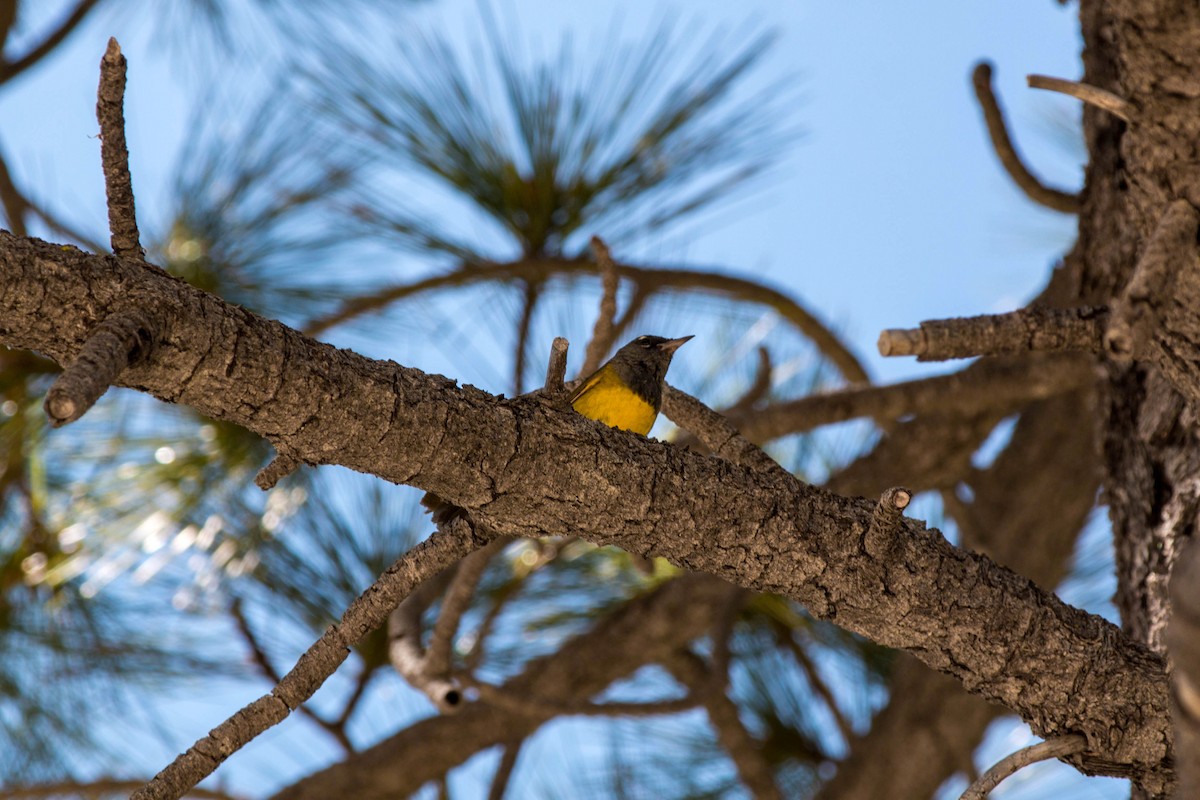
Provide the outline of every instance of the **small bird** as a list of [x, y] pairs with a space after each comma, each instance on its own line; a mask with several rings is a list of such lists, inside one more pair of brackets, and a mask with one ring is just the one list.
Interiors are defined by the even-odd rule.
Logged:
[[[657, 336], [643, 335], [626, 344], [570, 394], [567, 400], [577, 413], [610, 426], [646, 436], [654, 425], [661, 407], [665, 376], [675, 351], [694, 336], [669, 339]], [[464, 511], [432, 493], [426, 493], [421, 503], [430, 512], [435, 523], [441, 525], [462, 516]]]
[[568, 401], [577, 413], [612, 427], [647, 435], [653, 426], [661, 407], [665, 377], [675, 351], [694, 336], [669, 339], [657, 336], [642, 335], [623, 346], [613, 357], [579, 385], [569, 396]]

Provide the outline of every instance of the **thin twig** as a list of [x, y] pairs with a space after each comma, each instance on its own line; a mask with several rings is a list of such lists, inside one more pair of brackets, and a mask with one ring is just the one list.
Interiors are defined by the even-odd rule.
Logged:
[[960, 800], [984, 800], [991, 791], [1006, 778], [1023, 768], [1037, 762], [1054, 758], [1059, 758], [1083, 752], [1086, 747], [1086, 739], [1081, 735], [1075, 733], [1051, 738], [1039, 743], [1015, 752], [1003, 759], [988, 770], [961, 795]]
[[[273, 684], [278, 684], [282, 677], [275, 668], [244, 613], [240, 599], [235, 598], [229, 610], [239, 632], [250, 651], [252, 659], [262, 675]], [[303, 704], [297, 710], [333, 736], [346, 754], [355, 753], [355, 748], [347, 736], [342, 724], [325, 719], [317, 713], [307, 704]]]
[[518, 695], [500, 687], [470, 678], [462, 678], [464, 685], [478, 692], [480, 701], [517, 714], [546, 717], [579, 716], [612, 716], [639, 717], [675, 714], [690, 710], [700, 704], [700, 700], [692, 695], [676, 699], [646, 702], [621, 702], [617, 701], [598, 703], [589, 702], [559, 703], [540, 698], [535, 695]]
[[12, 61], [0, 61], [0, 84], [6, 82], [35, 64], [51, 52], [74, 31], [92, 9], [98, 4], [99, 0], [80, 0], [75, 7], [53, 31], [24, 55]]
[[540, 294], [542, 283], [538, 281], [530, 280], [525, 282], [525, 286], [522, 313], [518, 323], [513, 376], [513, 395], [520, 395], [523, 390], [524, 379], [526, 364], [526, 349], [533, 316]]
[[[44, 783], [25, 786], [13, 786], [0, 789], [0, 800], [37, 800], [66, 797], [79, 798], [105, 798], [118, 794], [124, 794], [134, 791], [142, 785], [143, 781], [106, 778], [85, 782], [66, 781]], [[204, 800], [237, 800], [238, 796], [226, 792], [198, 787], [193, 787], [182, 796]]]
[[881, 559], [895, 549], [897, 532], [902, 528], [903, 513], [911, 501], [913, 492], [901, 487], [892, 487], [882, 493], [875, 507], [870, 524], [863, 536], [863, 546], [866, 552]]
[[697, 399], [667, 384], [664, 387], [662, 411], [673, 423], [692, 434], [714, 454], [731, 462], [770, 471], [783, 470], [781, 466], [758, 447], [743, 437], [727, 419]]
[[769, 352], [766, 347], [758, 347], [759, 361], [753, 382], [743, 395], [723, 412], [726, 416], [733, 416], [747, 412], [764, 397], [768, 394], [772, 384], [772, 366]]
[[112, 314], [99, 324], [86, 341], [73, 362], [60, 374], [46, 395], [44, 408], [52, 426], [58, 427], [80, 419], [108, 389], [125, 369], [148, 356], [152, 345], [161, 335], [159, 319], [151, 308], [130, 303], [122, 311]]
[[503, 800], [504, 796], [513, 773], [525, 739], [519, 739], [505, 746], [504, 751], [493, 778], [489, 791], [488, 800]]
[[1088, 84], [1041, 75], [1033, 74], [1027, 76], [1027, 82], [1030, 87], [1064, 94], [1075, 98], [1085, 103], [1107, 111], [1127, 122], [1134, 122], [1135, 108], [1130, 102], [1111, 92]]
[[[832, 329], [794, 298], [768, 285], [714, 269], [657, 268], [614, 263], [619, 277], [634, 284], [634, 298], [629, 305], [639, 307], [655, 293], [665, 291], [690, 291], [711, 293], [738, 301], [763, 305], [772, 309], [816, 346], [849, 383], [867, 383], [869, 378], [861, 362]], [[591, 261], [541, 258], [499, 263], [472, 264], [450, 272], [399, 285], [377, 288], [364, 295], [347, 300], [338, 310], [305, 326], [304, 333], [313, 336], [364, 314], [376, 312], [394, 303], [424, 292], [485, 282], [537, 277], [547, 279], [555, 275], [594, 275], [596, 267]]]
[[854, 729], [840, 708], [832, 691], [822, 677], [801, 643], [796, 641], [790, 628], [778, 622], [777, 629], [780, 640], [784, 643], [803, 672], [807, 681], [814, 692], [820, 697], [832, 716], [845, 744], [849, 746], [854, 739]]
[[598, 268], [602, 278], [602, 296], [592, 335], [585, 352], [585, 359], [580, 371], [581, 376], [591, 375], [600, 366], [603, 359], [613, 344], [617, 306], [616, 297], [619, 286], [619, 276], [608, 247], [599, 236], [592, 236], [591, 244]]
[[995, 409], [1017, 409], [1035, 401], [1071, 391], [1094, 381], [1093, 367], [1085, 359], [1068, 355], [1049, 355], [1039, 358], [994, 359], [983, 369], [965, 369], [951, 374], [880, 386], [858, 386], [810, 395], [746, 412], [728, 412], [732, 423], [738, 426], [747, 439], [759, 443], [826, 425], [868, 416], [879, 422], [893, 422], [909, 415], [928, 413], [970, 415]]
[[1039, 351], [1074, 351], [1100, 353], [1108, 316], [1107, 308], [1082, 307], [1068, 310], [1037, 308], [1027, 308], [1005, 314], [923, 321], [918, 329], [891, 329], [882, 331], [878, 341], [879, 353], [884, 356], [916, 355], [919, 361], [935, 361], [982, 356], [1006, 355]]
[[201, 739], [132, 795], [131, 800], [177, 800], [216, 769], [226, 758], [263, 732], [281, 721], [310, 697], [349, 655], [349, 648], [380, 625], [400, 600], [427, 578], [438, 573], [482, 545], [475, 531], [466, 520], [457, 520], [410, 550], [383, 573], [378, 580], [353, 602], [337, 624], [331, 626], [303, 655], [272, 691], [240, 710]]
[[461, 561], [443, 596], [440, 610], [432, 632], [430, 642], [426, 652], [424, 669], [432, 676], [446, 676], [450, 673], [452, 645], [462, 616], [469, 607], [481, 578], [491, 560], [513, 540], [502, 537], [490, 543], [485, 547], [472, 553]]
[[992, 65], [987, 62], [979, 62], [973, 71], [972, 80], [976, 96], [983, 113], [986, 126], [994, 149], [1002, 165], [1017, 186], [1033, 201], [1051, 209], [1066, 213], [1078, 213], [1080, 203], [1078, 195], [1045, 186], [1024, 164], [1009, 135], [1002, 109], [992, 87]]
[[567, 364], [567, 356], [569, 344], [567, 339], [563, 337], [555, 337], [552, 343], [543, 389], [544, 393], [552, 398], [565, 392], [564, 381]]
[[123, 107], [126, 79], [126, 61], [115, 38], [110, 38], [106, 52], [101, 63], [96, 113], [100, 128], [102, 163], [105, 181], [112, 249], [117, 256], [145, 260], [145, 251], [140, 244], [126, 143]]
[[258, 472], [255, 478], [255, 484], [264, 491], [270, 490], [281, 480], [292, 473], [302, 465], [303, 461], [290, 452], [277, 449], [276, 454], [269, 463]]

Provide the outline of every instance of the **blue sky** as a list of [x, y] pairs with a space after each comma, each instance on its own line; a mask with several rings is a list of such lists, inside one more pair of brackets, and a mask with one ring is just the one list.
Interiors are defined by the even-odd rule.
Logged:
[[[1050, 268], [1072, 241], [1074, 219], [1029, 203], [1006, 177], [990, 149], [968, 77], [976, 59], [987, 58], [996, 63], [996, 85], [1018, 146], [1034, 171], [1056, 186], [1076, 188], [1081, 181], [1081, 148], [1067, 132], [1079, 113], [1072, 101], [1025, 88], [1024, 74], [1035, 72], [1070, 78], [1080, 73], [1076, 9], [1045, 0], [987, 3], [941, 0], [919, 4], [847, 2], [596, 0], [505, 0], [495, 5], [534, 45], [552, 53], [567, 33], [586, 50], [615, 24], [630, 38], [675, 16], [706, 29], [741, 27], [748, 21], [777, 30], [780, 39], [762, 74], [764, 81], [790, 76], [796, 83], [795, 121], [805, 130], [762, 190], [736, 205], [731, 221], [640, 246], [640, 259], [713, 265], [765, 279], [792, 292], [844, 335], [877, 379], [893, 380], [947, 368], [879, 358], [873, 346], [881, 328], [913, 326], [922, 319], [1004, 311], [1020, 306], [1043, 286]], [[130, 62], [126, 110], [138, 211], [145, 221], [162, 217], [172, 164], [189, 132], [191, 101], [206, 83], [158, 41], [162, 30], [133, 13], [100, 13], [71, 39], [67, 47], [0, 95], [0, 143], [26, 185], [90, 230], [103, 230], [105, 217], [94, 109], [98, 61], [110, 34], [118, 37]], [[433, 0], [395, 13], [395, 30], [363, 34], [364, 47], [377, 47], [413, 26], [432, 26], [468, 43], [477, 29], [476, 0]], [[245, 64], [224, 66], [214, 77], [222, 84], [266, 82], [269, 71]], [[251, 752], [223, 769], [235, 788], [251, 789], [255, 758]], [[312, 765], [297, 763], [273, 776], [281, 782]], [[997, 733], [1000, 752], [1012, 745], [1008, 729]], [[1010, 799], [1030, 796], [1018, 788], [993, 795]], [[68, 4], [50, 1], [43, 6], [49, 17]]]

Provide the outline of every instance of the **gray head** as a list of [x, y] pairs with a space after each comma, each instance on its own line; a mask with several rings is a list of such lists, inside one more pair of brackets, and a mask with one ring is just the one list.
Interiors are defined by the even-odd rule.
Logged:
[[678, 348], [691, 339], [692, 335], [671, 339], [643, 334], [622, 347], [608, 362], [608, 366], [616, 371], [626, 384], [656, 409], [661, 408], [662, 386], [674, 353]]

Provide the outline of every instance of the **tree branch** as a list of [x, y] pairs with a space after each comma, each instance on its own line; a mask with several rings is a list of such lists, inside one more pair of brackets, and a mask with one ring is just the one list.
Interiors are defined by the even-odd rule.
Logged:
[[1039, 358], [1020, 357], [991, 359], [955, 373], [882, 386], [859, 386], [811, 395], [749, 411], [730, 410], [728, 416], [749, 440], [762, 443], [784, 436], [862, 417], [869, 417], [879, 422], [895, 421], [909, 415], [934, 414], [972, 415], [993, 410], [1007, 416], [1034, 401], [1066, 393], [1095, 381], [1094, 367], [1085, 359], [1071, 355], [1050, 355]]
[[1200, 790], [1200, 547], [1193, 538], [1184, 547], [1176, 562], [1170, 581], [1171, 615], [1167, 635], [1167, 643], [1172, 662], [1172, 708], [1176, 737], [1176, 763], [1179, 776], [1178, 797], [1196, 796]]
[[1033, 201], [1048, 208], [1065, 213], [1078, 213], [1080, 205], [1079, 197], [1075, 194], [1047, 187], [1025, 166], [1009, 135], [1001, 106], [992, 89], [992, 65], [983, 60], [975, 66], [972, 76], [973, 85], [993, 147], [1002, 165], [1017, 186]]
[[567, 364], [567, 356], [569, 344], [567, 339], [563, 337], [555, 337], [552, 343], [543, 389], [544, 394], [552, 398], [561, 395], [565, 390], [564, 381]]
[[106, 318], [96, 327], [76, 357], [58, 377], [48, 392], [43, 406], [52, 426], [59, 427], [79, 419], [129, 367], [148, 356], [154, 343], [161, 335], [161, 324], [152, 307], [143, 307], [131, 302]]
[[[886, 562], [851, 546], [869, 525], [875, 504], [838, 496], [804, 484], [779, 469], [754, 469], [589, 423], [576, 414], [529, 398], [503, 399], [389, 362], [374, 361], [308, 339], [134, 261], [97, 257], [0, 232], [0, 308], [5, 309], [1, 341], [70, 360], [98, 318], [133, 289], [148, 293], [177, 320], [171, 346], [120, 379], [166, 400], [190, 404], [202, 413], [281, 439], [308, 462], [340, 464], [444, 496], [489, 531], [508, 536], [578, 535], [641, 555], [663, 556], [688, 569], [719, 575], [749, 589], [779, 593], [807, 605], [812, 613], [888, 646], [910, 650], [929, 665], [956, 676], [976, 692], [1016, 711], [1039, 733], [1083, 732], [1092, 748], [1079, 764], [1085, 772], [1131, 776], [1149, 786], [1168, 786], [1170, 733], [1163, 661], [1098, 617], [1083, 613], [982, 556], [950, 546], [940, 534], [906, 518]], [[1114, 734], [1111, 719], [1139, 720]]]
[[1049, 739], [1018, 751], [1005, 758], [992, 767], [962, 794], [960, 800], [985, 800], [989, 793], [1006, 778], [1023, 768], [1039, 761], [1073, 755], [1081, 752], [1087, 747], [1084, 737], [1074, 734], [1070, 734]]
[[330, 797], [352, 797], [356, 800], [381, 800], [410, 795], [483, 749], [529, 736], [557, 714], [557, 707], [578, 704], [578, 697], [593, 697], [614, 682], [647, 664], [666, 662], [684, 644], [704, 634], [717, 610], [728, 600], [729, 585], [708, 575], [684, 575], [624, 604], [588, 631], [565, 642], [555, 653], [530, 661], [521, 673], [507, 680], [499, 689], [507, 697], [536, 697], [542, 702], [513, 709], [481, 702], [468, 704], [454, 717], [436, 716], [420, 721], [361, 753], [305, 778], [276, 794], [276, 800], [324, 800]]
[[75, 30], [92, 9], [98, 5], [99, 0], [80, 0], [64, 20], [39, 43], [32, 48], [24, 55], [12, 61], [0, 61], [0, 84], [7, 82], [35, 64], [51, 52]]
[[617, 309], [616, 297], [619, 286], [619, 276], [608, 247], [599, 236], [592, 236], [591, 245], [602, 280], [602, 296], [592, 335], [587, 345], [584, 362], [579, 373], [583, 378], [589, 376], [599, 368], [607, 352], [612, 348], [616, 331], [615, 320]]
[[[829, 328], [795, 299], [767, 285], [711, 269], [657, 268], [616, 263], [618, 276], [634, 284], [634, 298], [626, 316], [616, 327], [621, 329], [628, 324], [629, 312], [644, 303], [650, 294], [661, 291], [689, 291], [708, 292], [770, 307], [803, 335], [809, 338], [850, 383], [870, 382], [859, 360]], [[555, 275], [595, 275], [595, 264], [585, 260], [539, 259], [512, 262], [465, 265], [456, 271], [405, 284], [377, 289], [366, 295], [349, 301], [333, 314], [310, 323], [303, 331], [312, 336], [363, 314], [378, 311], [398, 301], [424, 292], [491, 281], [539, 278], [543, 280]]]
[[381, 624], [399, 601], [421, 582], [480, 546], [471, 527], [464, 521], [459, 521], [414, 547], [398, 560], [346, 610], [339, 623], [331, 626], [303, 655], [272, 691], [240, 710], [201, 739], [132, 795], [130, 800], [173, 800], [187, 794], [198, 782], [211, 773], [230, 755], [267, 729], [279, 723], [312, 695], [348, 656], [350, 647]]
[[1005, 314], [926, 321], [917, 329], [889, 329], [882, 332], [877, 346], [882, 356], [916, 355], [919, 361], [935, 361], [982, 356], [1006, 355], [1040, 351], [1076, 351], [1101, 353], [1103, 332], [1108, 319], [1107, 309], [1086, 307], [1070, 310], [1027, 308]]
[[110, 38], [107, 49], [101, 63], [96, 113], [100, 128], [102, 164], [105, 180], [112, 248], [116, 256], [145, 259], [145, 252], [140, 243], [139, 238], [126, 142], [123, 108], [126, 79], [126, 61], [115, 38]]
[[1028, 85], [1032, 88], [1056, 92], [1076, 98], [1089, 105], [1102, 109], [1127, 122], [1133, 122], [1136, 110], [1130, 102], [1109, 91], [1088, 84], [1041, 75], [1032, 74], [1027, 76]]

